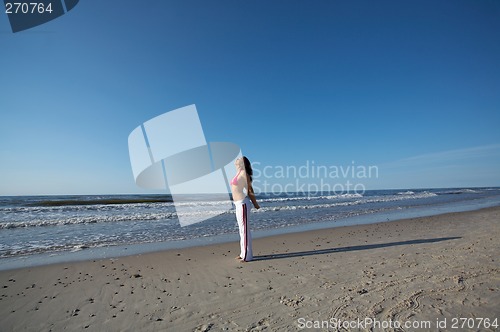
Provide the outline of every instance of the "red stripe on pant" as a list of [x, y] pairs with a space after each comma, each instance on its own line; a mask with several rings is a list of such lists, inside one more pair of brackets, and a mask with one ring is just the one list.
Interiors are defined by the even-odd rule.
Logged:
[[247, 257], [248, 250], [248, 245], [247, 226], [247, 210], [246, 205], [244, 202], [242, 205], [243, 221], [244, 239], [244, 255], [243, 260], [246, 261]]

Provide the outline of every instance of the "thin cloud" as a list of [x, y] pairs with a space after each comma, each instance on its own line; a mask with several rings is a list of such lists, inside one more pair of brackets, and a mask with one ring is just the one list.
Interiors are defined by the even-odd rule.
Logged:
[[489, 156], [500, 153], [500, 144], [492, 144], [494, 145], [489, 145], [469, 148], [459, 149], [419, 155], [399, 160], [404, 162], [421, 161], [426, 161], [430, 160], [434, 161], [439, 160], [451, 160], [472, 159], [476, 159], [474, 158]]
[[406, 158], [385, 164], [386, 167], [392, 167], [412, 165], [416, 166], [421, 165], [449, 163], [461, 161], [463, 162], [472, 161], [489, 157], [500, 157], [500, 144], [494, 144], [490, 145], [480, 146], [475, 147], [451, 150], [419, 155]]

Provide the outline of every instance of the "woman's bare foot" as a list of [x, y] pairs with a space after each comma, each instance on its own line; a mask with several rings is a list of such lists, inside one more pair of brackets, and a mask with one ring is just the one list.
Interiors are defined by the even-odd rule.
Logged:
[[240, 256], [236, 256], [235, 259], [237, 259], [241, 260], [242, 258]]

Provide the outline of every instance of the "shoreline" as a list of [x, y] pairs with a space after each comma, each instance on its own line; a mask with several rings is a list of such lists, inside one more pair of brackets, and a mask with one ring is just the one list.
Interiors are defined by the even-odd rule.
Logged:
[[[69, 251], [60, 251], [0, 258], [0, 271], [41, 266], [62, 263], [81, 262], [94, 260], [109, 259], [187, 248], [212, 245], [239, 241], [238, 233], [229, 233], [215, 236], [194, 238], [185, 240], [162, 242], [127, 244], [99, 247], [82, 248]], [[254, 239], [285, 234], [307, 232], [307, 231], [370, 224], [415, 218], [434, 216], [450, 213], [456, 213], [479, 210], [492, 207], [499, 206], [498, 197], [494, 196], [488, 199], [474, 200], [451, 203], [430, 205], [399, 210], [391, 210], [359, 215], [330, 221], [309, 223], [287, 227], [251, 231]]]
[[44, 330], [79, 329], [120, 331], [129, 330], [155, 330], [169, 328], [180, 330], [241, 330], [269, 328], [278, 331], [297, 329], [300, 317], [309, 320], [326, 320], [333, 318], [345, 320], [369, 317], [381, 320], [450, 320], [454, 317], [481, 317], [494, 319], [500, 305], [500, 262], [497, 258], [500, 247], [500, 206], [486, 209], [371, 224], [330, 228], [258, 238], [253, 241], [255, 260], [249, 263], [240, 263], [234, 259], [240, 247], [234, 242], [156, 252], [110, 259], [63, 263], [12, 270], [0, 271], [0, 313], [6, 330]]

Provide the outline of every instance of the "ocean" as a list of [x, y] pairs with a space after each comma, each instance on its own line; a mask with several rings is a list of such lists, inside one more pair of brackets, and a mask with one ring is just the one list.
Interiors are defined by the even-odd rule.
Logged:
[[[183, 227], [179, 224], [171, 197], [167, 195], [88, 195], [66, 196], [0, 196], [0, 269], [4, 269], [84, 259], [108, 258], [151, 251], [238, 240], [237, 227], [233, 209], [203, 222]], [[249, 221], [254, 237], [315, 229], [385, 221], [406, 218], [470, 210], [493, 206], [500, 206], [500, 187], [488, 188], [417, 189], [405, 190], [371, 190], [360, 194], [308, 193], [275, 195], [263, 194], [256, 196], [262, 209], [250, 211]], [[210, 200], [202, 201], [198, 200], [183, 202], [197, 211], [200, 206], [210, 215], [210, 207], [223, 202]]]

